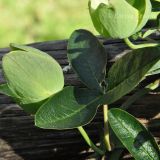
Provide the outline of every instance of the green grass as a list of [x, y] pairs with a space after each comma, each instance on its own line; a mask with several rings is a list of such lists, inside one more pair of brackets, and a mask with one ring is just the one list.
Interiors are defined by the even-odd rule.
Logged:
[[4, 47], [9, 45], [9, 43], [29, 43], [41, 41], [54, 40], [64, 39], [69, 38], [70, 34], [76, 29], [82, 28], [90, 30], [96, 33], [91, 22], [88, 11], [87, 0], [80, 0], [82, 1], [72, 0], [69, 1], [67, 0], [18, 0], [0, 0], [0, 12], [1, 10], [0, 19], [0, 47]]

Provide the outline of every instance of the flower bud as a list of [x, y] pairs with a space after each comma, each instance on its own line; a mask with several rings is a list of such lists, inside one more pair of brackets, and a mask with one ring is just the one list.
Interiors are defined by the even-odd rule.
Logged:
[[120, 38], [121, 39], [126, 38], [134, 34], [142, 29], [145, 25], [150, 17], [152, 8], [150, 0], [90, 0], [89, 3], [89, 10], [91, 17], [91, 18], [96, 29], [100, 34], [106, 37], [116, 38]]

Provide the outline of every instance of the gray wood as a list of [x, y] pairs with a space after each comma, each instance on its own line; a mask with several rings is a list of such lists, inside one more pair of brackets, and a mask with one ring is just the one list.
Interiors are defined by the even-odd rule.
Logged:
[[[15, 104], [12, 99], [4, 95], [0, 95], [0, 160], [59, 160], [63, 159], [67, 160], [86, 159], [86, 157], [92, 153], [92, 151], [88, 149], [88, 147], [77, 130], [56, 131], [54, 130], [44, 130], [34, 127], [33, 118], [28, 115]], [[152, 133], [156, 139], [159, 144], [160, 140], [160, 129], [159, 125], [160, 115], [160, 104], [159, 102], [160, 94], [150, 93], [145, 96], [134, 104], [132, 106], [129, 110], [129, 112], [136, 116]], [[67, 40], [62, 41], [54, 41], [38, 43], [30, 44], [32, 46], [46, 52], [57, 60], [61, 65], [63, 67], [67, 66], [68, 64], [66, 53]], [[104, 45], [109, 54], [110, 64], [111, 64], [130, 50], [122, 41], [118, 40], [105, 40], [101, 37], [100, 40]], [[86, 126], [87, 131], [91, 137], [96, 142], [98, 142], [99, 136], [98, 131], [100, 126], [102, 126], [103, 116], [100, 108], [97, 115], [90, 125]], [[65, 85], [72, 85], [82, 87], [83, 85], [72, 70], [65, 74]], [[5, 82], [3, 76], [1, 66], [1, 59], [5, 53], [9, 52], [8, 48], [0, 49], [0, 83]], [[120, 100], [111, 106], [120, 106], [124, 100], [128, 98], [132, 93]], [[124, 159], [131, 159], [127, 154]]]

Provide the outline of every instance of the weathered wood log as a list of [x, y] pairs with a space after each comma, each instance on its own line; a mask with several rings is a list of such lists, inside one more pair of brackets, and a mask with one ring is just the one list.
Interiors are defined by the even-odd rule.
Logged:
[[[6, 96], [0, 94], [0, 160], [50, 160], [52, 159], [59, 160], [63, 159], [68, 160], [86, 159], [93, 152], [88, 147], [77, 130], [56, 131], [54, 130], [43, 130], [38, 128], [34, 126], [33, 118], [28, 115], [15, 104], [12, 99]], [[159, 144], [160, 140], [160, 127], [159, 123], [160, 119], [160, 94], [149, 93], [149, 94], [145, 96], [132, 105], [132, 106], [128, 111], [138, 118], [152, 133], [156, 139]], [[56, 59], [61, 65], [63, 67], [67, 66], [68, 64], [66, 53], [67, 40], [62, 41], [54, 41], [30, 44], [34, 47], [46, 52]], [[109, 40], [99, 39], [104, 44], [107, 51], [109, 55], [110, 63], [111, 64], [130, 50], [122, 41], [118, 40]], [[100, 108], [97, 115], [91, 123], [91, 124], [85, 127], [92, 139], [93, 137], [95, 142], [98, 142], [99, 138], [99, 126], [104, 125], [102, 124], [103, 116]], [[65, 73], [65, 85], [72, 85], [82, 87], [83, 85], [73, 71], [69, 71], [68, 73]], [[110, 106], [119, 107], [123, 101], [129, 97], [132, 93]], [[5, 53], [9, 52], [9, 48], [5, 48], [0, 50], [0, 61]], [[1, 66], [0, 64], [0, 83], [4, 82]], [[122, 159], [132, 159], [128, 156], [124, 156], [126, 157]]]

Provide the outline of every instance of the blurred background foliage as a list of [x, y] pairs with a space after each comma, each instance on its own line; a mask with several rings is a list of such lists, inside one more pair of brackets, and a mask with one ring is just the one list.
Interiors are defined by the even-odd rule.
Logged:
[[88, 0], [82, 0], [81, 1], [75, 0], [69, 0], [71, 1], [65, 0], [0, 0], [0, 40], [0, 47], [5, 47], [9, 45], [9, 43], [29, 43], [42, 41], [55, 40], [64, 39], [69, 38], [70, 34], [76, 29], [83, 28], [90, 30], [96, 33], [91, 22], [88, 11]]

